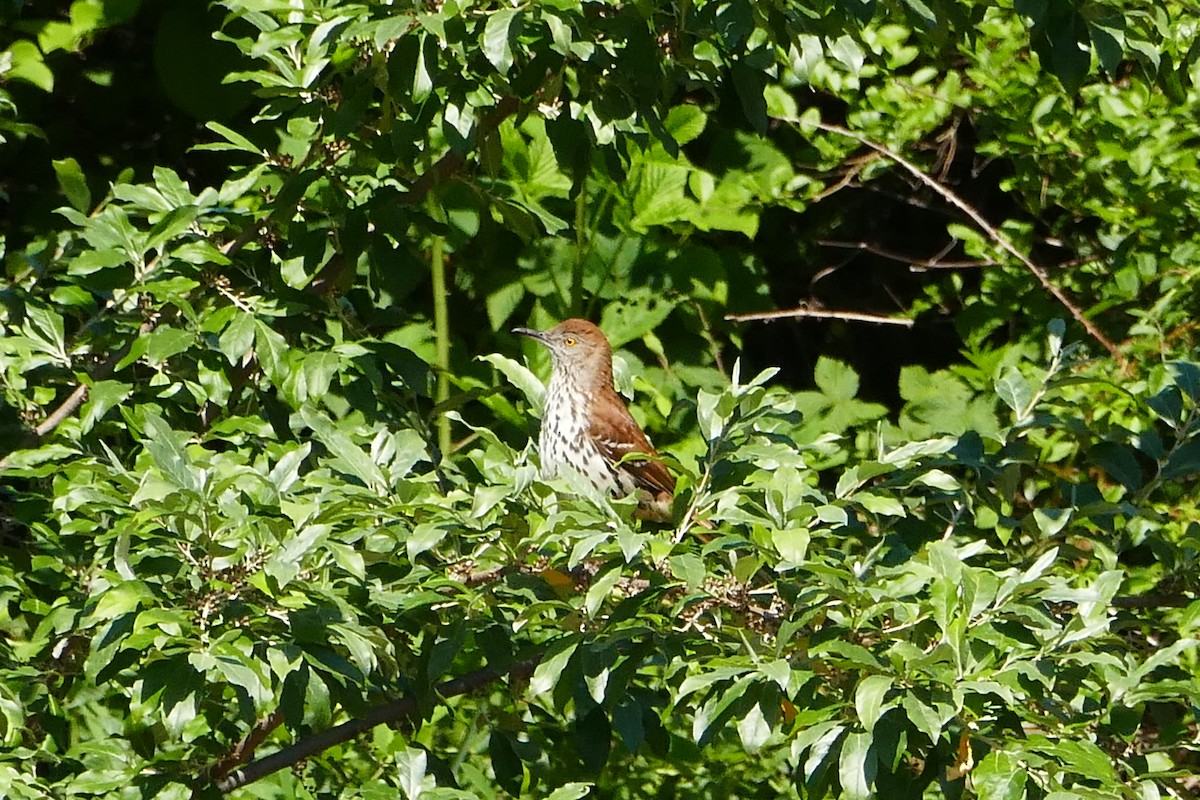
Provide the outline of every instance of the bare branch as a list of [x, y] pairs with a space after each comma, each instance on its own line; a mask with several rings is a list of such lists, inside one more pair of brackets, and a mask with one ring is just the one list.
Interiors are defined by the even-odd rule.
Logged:
[[875, 155], [865, 157], [853, 160], [841, 178], [812, 197], [808, 202], [815, 203], [834, 194], [852, 184], [853, 182], [870, 163], [879, 157]]
[[1000, 262], [993, 260], [970, 260], [948, 261], [943, 258], [948, 249], [953, 246], [953, 242], [937, 256], [925, 259], [913, 257], [863, 241], [847, 241], [823, 239], [817, 243], [822, 246], [866, 252], [886, 259], [907, 264], [916, 269], [951, 269], [978, 268], [996, 265]]
[[791, 318], [819, 318], [893, 325], [910, 328], [914, 327], [914, 320], [908, 318], [894, 317], [847, 311], [832, 311], [802, 308], [740, 314], [732, 314], [724, 316], [727, 321], [741, 322], [754, 321], [770, 321]]
[[1022, 252], [999, 230], [988, 222], [980, 212], [955, 193], [898, 153], [883, 145], [843, 127], [825, 123], [816, 123], [815, 128], [847, 137], [889, 158], [966, 215], [1000, 248], [1018, 260], [1094, 339], [1107, 349], [1122, 368], [1127, 368], [1126, 361], [1114, 343], [1108, 339], [1070, 298], [1050, 280], [1047, 271]]

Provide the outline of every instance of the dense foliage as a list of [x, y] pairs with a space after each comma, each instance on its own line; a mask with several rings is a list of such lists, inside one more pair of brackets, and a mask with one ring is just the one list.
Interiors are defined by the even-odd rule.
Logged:
[[[1200, 457], [1200, 360], [1194, 350], [1200, 180], [1199, 20], [1184, 3], [1048, 0], [1008, 2], [590, 2], [394, 4], [272, 0], [18, 2], [9, 3], [0, 61], [4, 266], [0, 289], [0, 795], [19, 798], [92, 796], [601, 797], [1167, 797], [1195, 791]], [[618, 386], [681, 478], [671, 527], [633, 521], [633, 505], [537, 478], [536, 429], [546, 358], [505, 331], [575, 315], [595, 318], [618, 349]], [[817, 319], [758, 328], [746, 316], [780, 306]], [[137, 83], [153, 71], [161, 96]]]

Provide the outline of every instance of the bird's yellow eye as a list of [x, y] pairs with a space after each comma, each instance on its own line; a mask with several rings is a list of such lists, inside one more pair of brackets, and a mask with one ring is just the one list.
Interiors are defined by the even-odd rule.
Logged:
[[564, 345], [568, 347], [573, 347], [576, 343], [576, 339], [572, 337], [568, 337], [563, 340]]

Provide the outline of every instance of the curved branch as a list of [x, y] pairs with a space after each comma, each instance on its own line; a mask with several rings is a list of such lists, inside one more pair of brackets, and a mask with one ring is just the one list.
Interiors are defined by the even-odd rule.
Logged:
[[[392, 723], [414, 716], [421, 710], [417, 697], [409, 696], [372, 709], [365, 715], [301, 740], [291, 746], [256, 761], [217, 780], [215, 788], [224, 793], [228, 793], [348, 740], [381, 724]], [[512, 678], [529, 678], [541, 659], [537, 658], [515, 664], [505, 672], [488, 667], [440, 684], [435, 690], [444, 699], [476, 691], [506, 676]], [[231, 756], [226, 756], [218, 765], [228, 763]], [[209, 778], [215, 776], [215, 767]]]
[[943, 185], [920, 168], [890, 148], [843, 127], [826, 123], [814, 123], [817, 129], [847, 137], [889, 158], [966, 215], [1000, 248], [1018, 260], [1097, 342], [1104, 346], [1123, 369], [1127, 369], [1127, 362], [1114, 343], [1108, 339], [1071, 299], [1051, 281], [1046, 270], [1020, 251], [1002, 232], [987, 221], [982, 214], [958, 195]]

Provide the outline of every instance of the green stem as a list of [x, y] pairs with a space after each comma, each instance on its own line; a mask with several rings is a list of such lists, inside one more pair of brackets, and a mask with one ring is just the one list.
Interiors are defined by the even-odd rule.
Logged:
[[570, 291], [569, 305], [571, 316], [578, 317], [582, 311], [584, 260], [587, 254], [589, 235], [587, 223], [586, 179], [576, 198], [575, 230], [576, 236], [575, 258], [572, 267], [572, 275]]
[[[431, 248], [431, 263], [434, 309], [434, 322], [436, 346], [435, 365], [437, 373], [437, 383], [435, 401], [437, 406], [442, 406], [450, 397], [450, 348], [446, 277], [446, 268], [443, 250], [445, 242], [441, 236], [434, 236]], [[446, 458], [451, 448], [451, 436], [450, 419], [442, 412], [437, 419], [438, 445], [442, 459]]]

